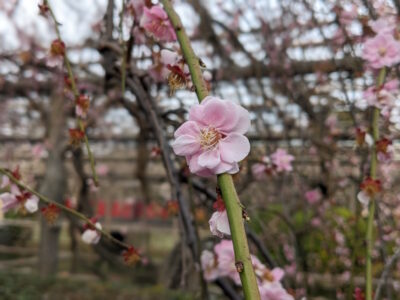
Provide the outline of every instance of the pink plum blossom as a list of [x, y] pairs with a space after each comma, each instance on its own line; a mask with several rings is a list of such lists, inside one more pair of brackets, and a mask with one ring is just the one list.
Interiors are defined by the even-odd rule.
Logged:
[[272, 163], [275, 165], [277, 172], [281, 172], [285, 171], [289, 172], [293, 170], [291, 163], [294, 159], [294, 156], [288, 154], [286, 150], [284, 149], [278, 149], [271, 155]]
[[394, 39], [393, 35], [387, 34], [379, 34], [365, 42], [362, 56], [369, 64], [371, 68], [375, 69], [379, 69], [383, 67], [390, 67], [400, 62], [400, 42]]
[[248, 140], [244, 135], [248, 130], [250, 126], [250, 117], [248, 111], [236, 104], [230, 101], [226, 101], [216, 97], [208, 96], [199, 104], [195, 105], [190, 109], [189, 116], [189, 120], [180, 126], [176, 131], [174, 135], [175, 139], [172, 145], [175, 154], [185, 156], [191, 172], [201, 176], [206, 177], [227, 172], [231, 174], [239, 172], [238, 162], [244, 159], [248, 154], [250, 150], [250, 144]]
[[130, 0], [127, 4], [127, 8], [135, 17], [136, 18], [140, 18], [142, 17], [145, 5], [144, 1], [142, 0]]
[[369, 203], [371, 199], [372, 198], [381, 191], [381, 184], [380, 180], [375, 180], [369, 177], [367, 177], [360, 185], [360, 191], [357, 195], [357, 198], [360, 202], [365, 208], [368, 207]]
[[144, 7], [143, 10], [143, 14], [140, 21], [140, 26], [142, 27], [151, 35], [156, 39], [162, 42], [172, 42], [176, 40], [176, 35], [173, 27], [168, 18], [167, 14], [161, 6], [157, 5], [150, 8]]
[[39, 159], [43, 156], [45, 149], [44, 145], [40, 143], [36, 144], [32, 149], [32, 154], [35, 159]]
[[261, 180], [265, 178], [266, 177], [267, 167], [265, 164], [261, 163], [255, 163], [251, 168], [252, 173], [256, 180]]
[[397, 79], [391, 80], [385, 83], [381, 88], [377, 89], [377, 86], [372, 86], [363, 92], [363, 97], [366, 101], [369, 106], [373, 106], [378, 108], [382, 110], [382, 115], [389, 111], [395, 106], [396, 98], [395, 94], [398, 90], [399, 85]]
[[107, 165], [105, 164], [100, 164], [96, 166], [96, 173], [101, 176], [104, 176], [108, 174], [109, 173], [109, 169]]
[[259, 287], [260, 292], [260, 296], [262, 300], [291, 300], [295, 299], [289, 294], [287, 292], [282, 286], [280, 282], [273, 282], [271, 283], [267, 281], [264, 281]]
[[308, 203], [310, 204], [314, 204], [320, 201], [322, 197], [321, 193], [320, 193], [319, 189], [312, 189], [314, 190], [310, 190], [305, 193], [305, 197]]
[[273, 166], [271, 160], [268, 156], [263, 156], [261, 160], [261, 163], [255, 163], [254, 166], [253, 164], [251, 169], [252, 173], [256, 180], [260, 180], [265, 179], [267, 174], [272, 174], [273, 172]]
[[37, 196], [26, 192], [22, 193], [15, 194], [13, 193], [6, 192], [1, 194], [0, 195], [0, 200], [2, 203], [2, 212], [6, 212], [12, 209], [20, 207], [22, 205], [29, 213], [33, 213], [37, 211], [38, 209], [38, 204], [39, 200]]
[[204, 250], [201, 255], [201, 259], [200, 257], [203, 272], [205, 280], [208, 281], [212, 281], [216, 279], [220, 276], [219, 271], [217, 267], [217, 263], [215, 255], [212, 251]]
[[225, 234], [226, 236], [230, 236], [231, 233], [229, 225], [229, 222], [226, 209], [222, 210], [224, 211], [217, 211], [213, 213], [209, 221], [210, 230], [212, 234], [222, 238], [223, 238]]
[[214, 246], [214, 251], [217, 257], [218, 265], [219, 272], [220, 276], [227, 276], [233, 279], [236, 284], [240, 284], [240, 278], [236, 269], [235, 264], [235, 257], [234, 252], [233, 245], [232, 241], [228, 240], [223, 240]]
[[[95, 229], [95, 228], [91, 228], [90, 227], [86, 228], [81, 237], [83, 242], [87, 244], [96, 244], [100, 241], [101, 235], [102, 234]], [[95, 225], [96, 228], [99, 229], [101, 230], [102, 228], [101, 224], [98, 222], [96, 222]]]
[[[206, 250], [203, 251], [201, 257], [201, 262], [204, 273], [204, 276], [207, 281], [212, 281], [220, 277], [228, 277], [232, 279], [236, 285], [241, 285], [240, 277], [235, 266], [235, 258], [232, 241], [228, 240], [223, 240], [214, 246], [214, 254], [210, 251]], [[293, 300], [293, 297], [287, 293], [280, 283], [285, 273], [283, 269], [279, 268], [269, 269], [255, 256], [251, 255], [251, 260], [256, 274], [262, 300]]]

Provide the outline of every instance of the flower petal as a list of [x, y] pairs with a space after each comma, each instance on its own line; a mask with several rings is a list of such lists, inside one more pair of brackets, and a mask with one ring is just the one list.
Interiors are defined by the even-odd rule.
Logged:
[[37, 211], [38, 209], [38, 204], [39, 200], [37, 196], [33, 195], [28, 199], [27, 200], [24, 205], [26, 210], [31, 213], [33, 213]]
[[219, 165], [221, 161], [220, 156], [220, 154], [218, 150], [218, 147], [214, 148], [214, 149], [203, 152], [198, 158], [198, 162], [199, 166], [207, 168], [212, 169], [218, 166], [218, 163]]
[[357, 198], [365, 207], [368, 206], [370, 199], [370, 198], [367, 193], [363, 192], [365, 191], [360, 191], [357, 196]]
[[181, 135], [172, 142], [172, 147], [175, 153], [175, 154], [180, 155], [186, 156], [188, 155], [192, 155], [199, 151], [200, 147], [201, 147], [199, 141], [194, 137], [190, 135]]
[[228, 219], [226, 210], [225, 210], [221, 212], [217, 211], [213, 213], [209, 221], [210, 229], [210, 230], [214, 236], [215, 235], [221, 238], [223, 238], [225, 234], [229, 236], [231, 233], [229, 225], [229, 221]]
[[193, 121], [186, 121], [175, 131], [174, 136], [176, 138], [181, 135], [187, 135], [198, 136], [200, 133], [200, 129], [197, 123]]
[[1, 207], [3, 212], [6, 212], [11, 209], [17, 206], [18, 205], [18, 201], [16, 197], [12, 194], [7, 192], [5, 193], [0, 194], [0, 201], [2, 202], [2, 206]]
[[236, 133], [232, 133], [223, 139], [219, 141], [219, 147], [222, 161], [229, 163], [238, 162], [242, 160], [249, 154], [250, 150], [250, 144], [248, 139], [244, 136]]

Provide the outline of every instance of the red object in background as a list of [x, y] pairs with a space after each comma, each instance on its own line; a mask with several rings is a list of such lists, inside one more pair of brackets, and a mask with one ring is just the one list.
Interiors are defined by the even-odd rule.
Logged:
[[133, 218], [136, 219], [141, 217], [145, 214], [144, 213], [145, 206], [143, 202], [135, 202], [133, 205]]
[[[112, 202], [111, 209], [111, 214], [112, 218], [129, 220], [133, 220], [141, 218], [152, 219], [165, 219], [178, 213], [179, 207], [177, 201], [168, 201], [164, 207], [157, 203], [152, 203], [146, 204], [140, 201], [134, 202], [134, 203], [119, 201], [116, 200]], [[98, 200], [97, 203], [96, 215], [100, 217], [104, 217], [106, 213], [106, 202], [103, 200]]]
[[[132, 203], [128, 203], [117, 201], [113, 201], [111, 208], [111, 215], [113, 218], [130, 219], [137, 218], [134, 214], [134, 206]], [[106, 202], [103, 200], [98, 200], [97, 203], [97, 215], [100, 217], [104, 217], [106, 213]]]
[[105, 203], [103, 200], [99, 200], [98, 202], [97, 200], [97, 212], [96, 216], [97, 215], [100, 217], [104, 217], [105, 215], [106, 208]]

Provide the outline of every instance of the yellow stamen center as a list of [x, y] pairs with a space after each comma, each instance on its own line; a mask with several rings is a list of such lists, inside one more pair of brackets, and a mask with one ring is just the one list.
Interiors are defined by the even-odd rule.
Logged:
[[222, 134], [218, 132], [215, 128], [211, 127], [207, 127], [205, 128], [200, 130], [200, 143], [203, 149], [206, 150], [210, 150], [215, 148], [222, 137]]

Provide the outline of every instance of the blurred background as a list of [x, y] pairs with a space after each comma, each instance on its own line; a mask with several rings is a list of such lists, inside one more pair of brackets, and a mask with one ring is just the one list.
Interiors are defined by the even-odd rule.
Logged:
[[[188, 109], [198, 101], [190, 86], [173, 92], [167, 82], [160, 57], [161, 49], [175, 49], [177, 44], [160, 42], [150, 38], [141, 26], [138, 5], [152, 6], [151, 1], [89, 0], [50, 1], [70, 60], [79, 91], [90, 97], [90, 107], [86, 123], [88, 139], [96, 161], [99, 186], [94, 185], [86, 147], [74, 148], [69, 143], [68, 129], [75, 125], [73, 97], [65, 68], [49, 64], [49, 48], [56, 35], [55, 26], [48, 14], [40, 15], [39, 0], [0, 0], [0, 165], [11, 170], [18, 167], [24, 182], [50, 198], [97, 219], [114, 237], [135, 246], [142, 255], [142, 262], [132, 267], [124, 265], [120, 249], [105, 238], [92, 247], [81, 242], [82, 222], [68, 214], [62, 214], [53, 225], [47, 224], [41, 213], [31, 214], [13, 210], [0, 215], [0, 299], [203, 299], [204, 287], [198, 268], [198, 256], [203, 249], [210, 249], [220, 240], [210, 234], [208, 222], [216, 195], [216, 180], [202, 178], [189, 174], [185, 161], [159, 146], [159, 139], [172, 140], [174, 130], [187, 118]], [[251, 220], [246, 224], [251, 252], [269, 267], [280, 266], [285, 272], [284, 285], [296, 299], [352, 299], [355, 288], [364, 286], [366, 213], [356, 197], [368, 168], [368, 149], [356, 146], [356, 128], [368, 131], [371, 114], [362, 92], [373, 83], [373, 76], [364, 70], [361, 52], [362, 42], [373, 33], [367, 22], [382, 14], [396, 16], [400, 8], [398, 1], [361, 0], [345, 1], [297, 0], [225, 1], [175, 0], [173, 4], [208, 75], [207, 82], [213, 95], [239, 103], [250, 111], [252, 124], [248, 137], [251, 142], [251, 153], [241, 164], [241, 170], [234, 178], [240, 198]], [[398, 91], [394, 91], [395, 105], [382, 124], [383, 131], [393, 140], [394, 155], [391, 163], [379, 165], [379, 173], [385, 191], [379, 201], [373, 271], [378, 279], [386, 261], [400, 247], [397, 142], [399, 128]], [[240, 299], [239, 289], [228, 279], [208, 284], [209, 299]], [[387, 299], [398, 299], [400, 263], [394, 262], [382, 291]], [[121, 93], [121, 66], [126, 53], [126, 91]], [[172, 165], [173, 177], [169, 176], [162, 158], [166, 154]], [[278, 149], [284, 154], [281, 170], [274, 160]], [[161, 130], [155, 131], [151, 112], [156, 114]], [[186, 217], [193, 221], [190, 229], [185, 228]], [[195, 248], [188, 243], [193, 237]], [[145, 98], [151, 105], [143, 105]]]

